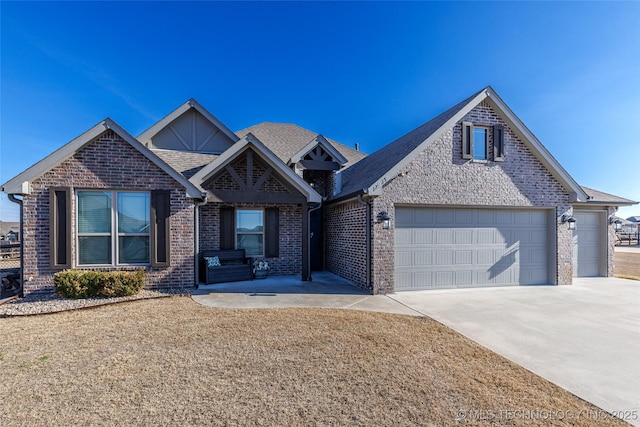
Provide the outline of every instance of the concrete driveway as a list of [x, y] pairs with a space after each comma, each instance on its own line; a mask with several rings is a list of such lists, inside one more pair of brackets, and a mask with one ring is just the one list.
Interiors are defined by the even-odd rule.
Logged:
[[[400, 292], [389, 296], [393, 299], [448, 326], [475, 341], [590, 402], [621, 417], [632, 424], [640, 426], [640, 315], [640, 282], [614, 278], [579, 278], [570, 286], [542, 286]], [[563, 408], [540, 408], [559, 410]]]

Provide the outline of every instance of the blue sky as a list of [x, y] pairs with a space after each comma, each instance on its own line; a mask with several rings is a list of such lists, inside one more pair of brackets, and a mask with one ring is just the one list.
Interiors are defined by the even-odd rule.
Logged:
[[[370, 153], [490, 84], [579, 184], [640, 201], [640, 2], [420, 2], [395, 3], [193, 2], [1, 2], [0, 7], [0, 182], [5, 182], [108, 116], [136, 136], [192, 96], [234, 131], [263, 121], [292, 122], [351, 146], [358, 141], [361, 150]], [[0, 197], [0, 220], [17, 220], [18, 211], [3, 193]], [[640, 215], [640, 206], [621, 209], [620, 216]]]

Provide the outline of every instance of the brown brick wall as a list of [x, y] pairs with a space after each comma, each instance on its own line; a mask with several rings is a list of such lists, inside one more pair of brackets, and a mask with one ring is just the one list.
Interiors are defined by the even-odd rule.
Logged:
[[366, 280], [366, 207], [354, 199], [348, 202], [325, 206], [325, 261], [326, 269], [351, 281], [356, 285], [366, 290], [373, 291]]
[[[72, 156], [31, 182], [32, 193], [24, 197], [24, 273], [26, 281], [24, 287], [25, 294], [37, 292], [51, 292], [53, 288], [53, 275], [57, 270], [50, 270], [49, 239], [49, 187], [71, 187], [73, 191], [72, 200], [72, 248], [73, 266], [76, 266], [75, 215], [75, 191], [79, 189], [123, 190], [171, 190], [171, 267], [161, 269], [146, 267], [147, 275], [145, 287], [150, 288], [173, 287], [192, 287], [194, 283], [193, 238], [193, 205], [185, 196], [185, 188], [178, 183], [112, 131], [105, 132]], [[119, 269], [135, 269], [140, 267], [106, 267], [98, 269], [110, 270]]]
[[220, 250], [220, 207], [232, 207], [236, 209], [263, 209], [269, 207], [279, 207], [279, 258], [265, 258], [270, 264], [270, 275], [302, 275], [302, 209], [300, 205], [290, 204], [263, 204], [241, 203], [234, 204], [208, 203], [199, 209], [200, 233], [199, 245], [201, 251], [208, 250]]

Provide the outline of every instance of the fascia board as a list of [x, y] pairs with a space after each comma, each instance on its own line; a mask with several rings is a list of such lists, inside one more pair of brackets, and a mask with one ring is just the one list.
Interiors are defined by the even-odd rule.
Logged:
[[138, 140], [145, 144], [149, 142], [152, 138], [178, 118], [190, 109], [193, 108], [201, 114], [215, 126], [219, 129], [234, 142], [240, 140], [238, 136], [194, 99], [190, 99], [170, 113], [148, 129], [138, 136]]
[[550, 171], [555, 178], [559, 180], [568, 191], [575, 193], [576, 201], [587, 201], [587, 195], [584, 191], [544, 146], [497, 94], [490, 86], [486, 91], [490, 101], [504, 120], [506, 121], [510, 128], [516, 132], [533, 152], [538, 160]]
[[451, 128], [477, 105], [487, 97], [487, 89], [482, 91], [448, 120], [437, 130], [434, 132], [399, 162], [397, 163], [380, 178], [363, 191], [367, 194], [374, 195], [380, 195], [382, 191], [382, 186], [395, 177], [412, 161], [423, 151], [439, 138], [440, 138], [445, 130]]
[[252, 148], [272, 167], [280, 173], [285, 176], [288, 181], [306, 197], [308, 202], [313, 203], [320, 203], [322, 198], [311, 186], [284, 164], [281, 160], [253, 135], [250, 133], [241, 139], [217, 158], [193, 176], [190, 181], [195, 184], [202, 185], [207, 180], [236, 158], [243, 152], [245, 148]]
[[325, 137], [319, 134], [315, 138], [303, 147], [302, 149], [292, 156], [288, 163], [289, 165], [297, 163], [316, 146], [319, 145], [325, 149], [342, 167], [348, 162], [346, 158], [334, 147], [333, 147]]
[[2, 191], [8, 194], [29, 194], [29, 182], [66, 160], [72, 156], [83, 147], [107, 130], [111, 129], [133, 147], [166, 173], [186, 188], [188, 197], [197, 198], [201, 197], [202, 189], [190, 182], [184, 177], [159, 158], [119, 125], [111, 119], [107, 118], [76, 138], [14, 178], [2, 186]]
[[108, 124], [111, 120], [107, 118], [94, 126], [82, 134], [52, 153], [7, 182], [2, 185], [2, 191], [8, 194], [30, 194], [29, 182], [56, 166], [70, 157], [87, 143], [97, 137], [109, 128]]

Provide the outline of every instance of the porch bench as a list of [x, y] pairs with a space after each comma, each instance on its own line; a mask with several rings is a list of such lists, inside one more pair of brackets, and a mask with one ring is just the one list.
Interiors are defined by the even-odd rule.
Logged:
[[[252, 278], [252, 262], [251, 258], [246, 257], [244, 248], [236, 250], [217, 250], [203, 251], [200, 256], [200, 281], [206, 284], [251, 280]], [[207, 258], [218, 257], [221, 266], [208, 267]]]

